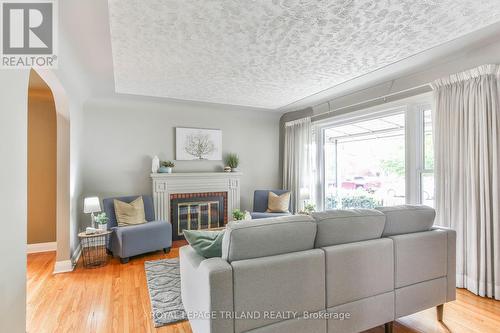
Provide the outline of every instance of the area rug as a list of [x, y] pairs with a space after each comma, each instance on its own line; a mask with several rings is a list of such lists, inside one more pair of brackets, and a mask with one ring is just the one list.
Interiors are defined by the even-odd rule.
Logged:
[[178, 257], [174, 259], [166, 259], [154, 261], [146, 261], [145, 266], [146, 276], [152, 310], [152, 317], [156, 328], [171, 323], [186, 320], [187, 318], [181, 299], [180, 271]]

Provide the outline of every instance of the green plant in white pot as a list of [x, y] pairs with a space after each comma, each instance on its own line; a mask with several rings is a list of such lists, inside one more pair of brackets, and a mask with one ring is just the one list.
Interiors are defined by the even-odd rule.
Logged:
[[238, 171], [238, 167], [240, 162], [239, 157], [237, 154], [233, 153], [229, 153], [226, 155], [225, 162], [226, 166], [230, 167], [232, 172], [236, 172]]
[[160, 167], [158, 170], [159, 173], [172, 173], [172, 170], [175, 165], [172, 161], [162, 161], [161, 160]]
[[99, 230], [107, 230], [107, 223], [109, 222], [109, 218], [107, 216], [104, 212], [97, 215], [96, 214], [95, 221]]

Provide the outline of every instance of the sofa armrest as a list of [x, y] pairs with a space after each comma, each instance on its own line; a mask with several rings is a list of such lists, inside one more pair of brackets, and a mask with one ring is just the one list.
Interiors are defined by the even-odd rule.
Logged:
[[440, 230], [447, 233], [447, 286], [446, 301], [448, 302], [452, 301], [456, 299], [456, 231], [452, 229], [438, 226], [435, 226], [431, 229], [436, 230]]
[[234, 323], [233, 319], [227, 317], [227, 312], [233, 312], [233, 291], [232, 268], [230, 264], [221, 258], [214, 258], [206, 259], [195, 252], [193, 248], [189, 245], [180, 248], [180, 267], [182, 300], [190, 321], [191, 327], [194, 333], [234, 333]]

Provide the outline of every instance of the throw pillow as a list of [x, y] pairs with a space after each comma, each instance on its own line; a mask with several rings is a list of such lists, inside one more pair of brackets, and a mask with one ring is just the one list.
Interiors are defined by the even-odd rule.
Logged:
[[206, 258], [218, 257], [222, 257], [222, 242], [224, 234], [224, 230], [217, 231], [197, 230], [183, 230], [183, 234], [188, 242], [198, 254]]
[[268, 207], [267, 212], [276, 213], [289, 213], [290, 192], [287, 192], [280, 195], [278, 195], [273, 192], [269, 192], [268, 199]]
[[124, 202], [116, 199], [114, 201], [114, 206], [117, 223], [119, 227], [131, 225], [135, 225], [142, 224], [146, 222], [145, 216], [144, 205], [143, 200], [141, 195], [138, 198], [129, 203]]

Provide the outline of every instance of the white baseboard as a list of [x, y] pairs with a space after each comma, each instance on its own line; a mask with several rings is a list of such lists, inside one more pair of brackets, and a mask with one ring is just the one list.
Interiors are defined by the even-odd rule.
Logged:
[[56, 251], [57, 247], [57, 243], [55, 242], [47, 242], [45, 243], [40, 243], [28, 244], [27, 247], [27, 252], [28, 254], [33, 253], [47, 252], [52, 251]]
[[82, 249], [81, 244], [79, 244], [77, 248], [76, 248], [72, 257], [71, 260], [73, 264], [73, 266], [77, 266], [76, 265], [81, 255]]
[[65, 273], [73, 271], [80, 257], [81, 253], [81, 246], [79, 245], [75, 251], [71, 259], [70, 260], [56, 261], [54, 268], [53, 274]]
[[53, 274], [56, 274], [69, 272], [73, 271], [73, 267], [74, 268], [71, 260], [65, 260], [61, 261], [56, 261], [55, 264]]

